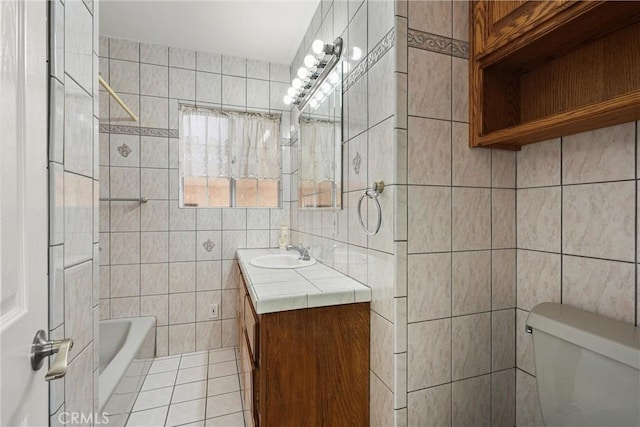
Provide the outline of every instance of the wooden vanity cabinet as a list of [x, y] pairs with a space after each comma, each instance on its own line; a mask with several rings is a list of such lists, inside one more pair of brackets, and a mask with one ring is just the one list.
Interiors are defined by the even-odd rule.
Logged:
[[238, 323], [242, 394], [245, 404], [245, 415], [251, 414], [253, 425], [270, 427], [303, 426], [369, 426], [369, 303], [359, 303], [259, 314], [255, 311], [244, 280], [239, 293], [243, 298], [242, 307], [238, 306]]
[[565, 0], [533, 1], [511, 0], [504, 1], [476, 0], [470, 5], [470, 146], [518, 149], [522, 145], [640, 119], [640, 1], [571, 1]]

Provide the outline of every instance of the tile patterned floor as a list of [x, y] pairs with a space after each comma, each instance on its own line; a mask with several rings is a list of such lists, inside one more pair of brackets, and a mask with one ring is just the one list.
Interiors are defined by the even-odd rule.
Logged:
[[203, 427], [245, 427], [240, 391], [237, 356], [234, 348], [221, 349], [156, 358], [153, 363], [135, 403], [131, 414], [126, 427], [196, 426]]

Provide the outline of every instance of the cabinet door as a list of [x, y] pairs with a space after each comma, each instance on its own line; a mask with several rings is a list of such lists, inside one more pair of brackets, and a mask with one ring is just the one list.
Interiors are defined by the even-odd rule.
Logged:
[[[245, 333], [243, 336], [240, 342], [242, 357], [240, 361], [241, 368], [240, 379], [241, 377], [242, 395], [244, 406], [245, 414], [253, 414], [254, 397], [251, 356], [248, 346], [248, 340]], [[252, 425], [249, 421], [247, 425]], [[250, 419], [253, 419], [251, 415]]]
[[259, 360], [259, 349], [260, 345], [259, 340], [259, 322], [256, 314], [254, 311], [250, 296], [246, 294], [245, 301], [243, 312], [244, 312], [244, 324], [249, 343], [249, 347], [253, 356], [253, 361], [257, 364]]
[[566, 0], [535, 1], [513, 0], [504, 1], [486, 0], [479, 0], [474, 2], [472, 11], [473, 37], [473, 52], [477, 58], [491, 52], [549, 20], [564, 10], [579, 2]]
[[[243, 275], [240, 272], [241, 281], [240, 285], [237, 291], [237, 303], [236, 301], [237, 309], [237, 340], [239, 351], [242, 352], [242, 347], [241, 343], [243, 339], [244, 329], [245, 329], [244, 318], [244, 302], [246, 293], [247, 293]], [[242, 359], [242, 355], [240, 353], [240, 359]]]

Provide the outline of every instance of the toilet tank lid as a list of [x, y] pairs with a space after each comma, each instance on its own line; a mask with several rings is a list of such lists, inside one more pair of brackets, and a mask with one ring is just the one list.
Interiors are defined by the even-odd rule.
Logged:
[[532, 309], [526, 322], [532, 329], [541, 331], [602, 355], [634, 368], [640, 371], [640, 328], [606, 317], [562, 304], [554, 303], [540, 303]]

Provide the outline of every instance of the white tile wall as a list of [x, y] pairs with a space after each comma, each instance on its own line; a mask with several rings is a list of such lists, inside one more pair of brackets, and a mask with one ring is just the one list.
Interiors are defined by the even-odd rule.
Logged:
[[[438, 425], [479, 425], [492, 423], [492, 407], [495, 425], [515, 425], [515, 391], [507, 381], [492, 381], [492, 377], [515, 367], [515, 332], [516, 276], [516, 230], [520, 236], [516, 214], [515, 154], [486, 150], [473, 150], [468, 147], [468, 63], [466, 59], [452, 56], [419, 44], [420, 37], [408, 33], [424, 32], [426, 37], [441, 37], [444, 44], [468, 41], [468, 2], [446, 1], [418, 2], [397, 2], [396, 15], [409, 17], [396, 17], [397, 41], [397, 115], [405, 115], [405, 120], [398, 117], [396, 127], [407, 128], [406, 158], [397, 162], [399, 168], [406, 167], [406, 201], [398, 192], [395, 216], [403, 216], [402, 204], [407, 204], [407, 241], [408, 375], [407, 420], [410, 425], [420, 425], [428, 418]], [[402, 218], [395, 221], [402, 227]]]
[[49, 335], [51, 339], [74, 338], [66, 380], [50, 383], [49, 415], [53, 426], [59, 422], [58, 415], [67, 410], [91, 416], [97, 404], [97, 374], [99, 297], [98, 200], [99, 185], [97, 180], [98, 148], [97, 122], [98, 110], [94, 101], [97, 79], [97, 41], [98, 5], [77, 1], [63, 3], [55, 0], [50, 9], [51, 33], [49, 49], [51, 69], [49, 152], [50, 186], [49, 193], [50, 210], [49, 307]]
[[92, 176], [93, 170], [93, 145], [86, 142], [92, 141], [93, 135], [92, 99], [91, 95], [78, 85], [67, 75], [65, 82], [65, 96], [64, 101], [66, 114], [64, 124], [65, 144], [64, 157], [65, 169], [80, 174], [87, 176]]
[[[157, 339], [158, 355], [171, 354], [235, 344], [232, 321], [235, 316], [235, 292], [239, 279], [238, 274], [225, 274], [222, 267], [223, 260], [233, 266], [236, 248], [275, 246], [281, 223], [289, 224], [289, 191], [283, 191], [284, 209], [179, 209], [178, 204], [178, 138], [102, 132], [100, 136], [100, 175], [104, 178], [100, 197], [149, 197], [147, 204], [124, 202], [102, 202], [100, 216], [102, 277], [105, 282], [100, 296], [106, 316], [152, 315], [158, 318]], [[156, 129], [159, 133], [178, 128], [178, 102], [203, 103], [211, 106], [282, 112], [281, 99], [289, 77], [289, 67], [257, 61], [117, 39], [101, 38], [100, 71], [122, 95], [126, 102], [140, 118], [140, 122], [131, 122], [113, 102], [105, 113], [101, 115], [101, 123]], [[212, 302], [220, 305], [221, 318], [209, 320], [209, 306]], [[123, 157], [119, 150], [125, 143], [132, 152]], [[288, 120], [283, 120], [283, 136], [289, 136]], [[210, 239], [214, 248], [209, 252], [202, 244]], [[288, 190], [289, 175], [285, 175], [287, 183], [283, 187]], [[100, 92], [101, 100], [106, 98], [106, 92]]]
[[84, 261], [92, 259], [93, 251], [92, 245], [93, 241], [93, 206], [94, 202], [93, 193], [93, 183], [92, 179], [69, 172], [64, 172], [64, 247], [65, 267], [69, 267]]
[[638, 238], [636, 227], [638, 212], [635, 196], [637, 189], [636, 172], [637, 124], [633, 122], [556, 139], [524, 147], [517, 155], [518, 251], [517, 261], [516, 364], [516, 421], [518, 425], [542, 425], [537, 397], [531, 338], [522, 331], [529, 311], [538, 303], [548, 301], [559, 302], [637, 325], [638, 300], [634, 296], [637, 292], [637, 277], [636, 250]]
[[93, 37], [93, 25], [95, 18], [83, 2], [75, 1], [64, 6], [64, 40], [62, 40], [65, 51], [64, 64], [65, 72], [70, 76], [89, 93], [92, 93], [94, 84], [97, 84], [92, 68]]

